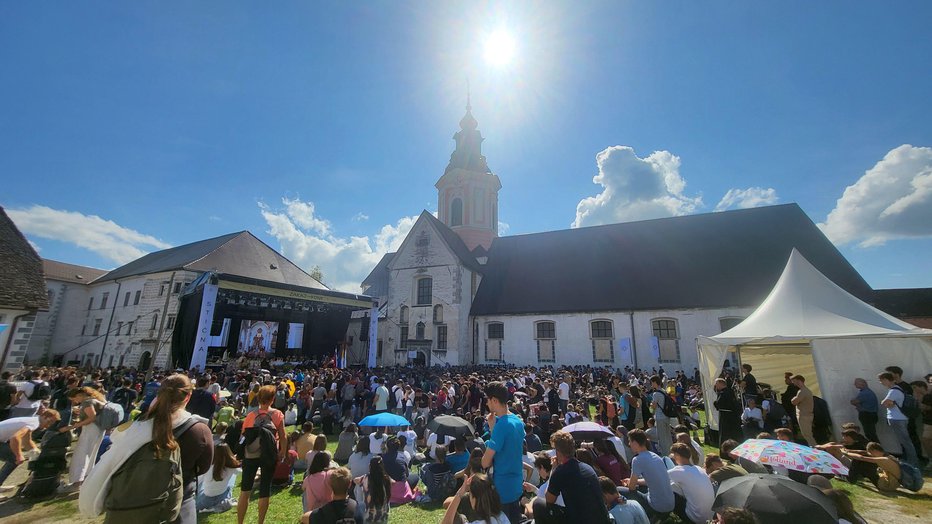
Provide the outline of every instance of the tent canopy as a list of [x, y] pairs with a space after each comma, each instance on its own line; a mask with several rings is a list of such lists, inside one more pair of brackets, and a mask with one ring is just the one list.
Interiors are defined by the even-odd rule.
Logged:
[[[854, 396], [853, 379], [857, 377], [867, 378], [872, 387], [880, 388], [872, 378], [886, 366], [895, 365], [921, 373], [932, 368], [932, 330], [919, 328], [889, 315], [863, 302], [841, 288], [822, 274], [794, 249], [778, 282], [763, 303], [745, 320], [730, 330], [713, 337], [699, 337], [698, 346], [705, 393], [710, 407], [713, 396], [712, 382], [721, 372], [728, 352], [736, 352], [740, 360], [742, 354], [785, 358], [799, 351], [811, 354], [823, 398], [828, 402], [835, 428], [845, 421], [856, 421], [856, 412], [848, 401]], [[717, 427], [717, 415], [709, 417], [712, 427]], [[886, 392], [876, 389], [876, 393], [882, 399]]]

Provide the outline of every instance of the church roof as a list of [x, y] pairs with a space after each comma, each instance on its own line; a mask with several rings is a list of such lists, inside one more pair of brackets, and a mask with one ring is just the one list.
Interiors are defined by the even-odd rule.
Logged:
[[56, 261], [48, 259], [42, 259], [44, 273], [46, 280], [53, 280], [69, 282], [81, 284], [88, 284], [94, 280], [107, 273], [107, 271], [99, 269]]
[[18, 310], [48, 310], [48, 298], [44, 279], [41, 259], [25, 237], [18, 229], [0, 206], [0, 307]]
[[727, 307], [732, 306], [756, 306], [763, 301], [779, 278], [792, 249], [796, 248], [820, 271], [845, 290], [860, 298], [870, 298], [872, 289], [797, 204], [773, 206], [495, 238], [471, 311], [475, 315]]
[[366, 289], [366, 294], [373, 297], [383, 297], [388, 295], [389, 285], [389, 277], [388, 266], [396, 254], [391, 252], [384, 255], [362, 283], [362, 287]]
[[906, 288], [902, 289], [874, 289], [872, 298], [869, 302], [875, 307], [887, 313], [900, 318], [917, 317], [932, 317], [932, 288]]
[[181, 270], [200, 272], [211, 271], [263, 280], [319, 289], [328, 289], [325, 285], [315, 279], [289, 260], [247, 231], [242, 231], [225, 235], [151, 253], [116, 269], [99, 278], [95, 282], [102, 282], [135, 276]]

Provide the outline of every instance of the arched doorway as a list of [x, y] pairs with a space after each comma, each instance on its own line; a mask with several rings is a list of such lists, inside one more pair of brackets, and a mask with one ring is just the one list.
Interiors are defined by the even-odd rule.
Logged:
[[148, 350], [141, 355], [138, 367], [137, 369], [142, 370], [148, 370], [151, 364], [151, 354]]
[[419, 351], [418, 350], [413, 362], [414, 366], [419, 366], [423, 367], [427, 365], [427, 359], [426, 355], [424, 351]]

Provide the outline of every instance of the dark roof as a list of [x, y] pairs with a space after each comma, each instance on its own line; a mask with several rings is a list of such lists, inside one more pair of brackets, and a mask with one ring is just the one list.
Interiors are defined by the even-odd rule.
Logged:
[[0, 207], [0, 307], [19, 310], [48, 310], [48, 296], [43, 276], [42, 261], [28, 241], [7, 215], [2, 207]]
[[459, 235], [438, 219], [430, 212], [424, 210], [421, 215], [427, 217], [436, 228], [446, 243], [466, 267], [478, 271], [480, 267], [476, 259], [476, 255], [472, 254]]
[[66, 263], [47, 259], [43, 259], [42, 262], [46, 280], [52, 280], [63, 281], [82, 284], [88, 284], [92, 281], [107, 273], [106, 270], [99, 269]]
[[389, 281], [389, 277], [388, 266], [396, 253], [392, 252], [384, 255], [362, 283], [367, 295], [375, 297], [383, 297], [388, 295]]
[[175, 247], [150, 253], [142, 257], [109, 272], [97, 281], [100, 282], [141, 275], [184, 269], [184, 266], [202, 258], [206, 256], [230, 240], [244, 232], [236, 232]]
[[924, 317], [932, 317], [932, 288], [913, 288], [909, 289], [884, 289], [874, 290], [870, 303], [875, 307], [889, 314], [899, 318]]
[[211, 271], [268, 281], [319, 289], [327, 289], [325, 285], [315, 279], [288, 259], [247, 231], [241, 231], [148, 254], [108, 273], [94, 282], [101, 282], [134, 276], [180, 270], [199, 272]]
[[471, 252], [472, 255], [477, 258], [480, 257], [488, 256], [488, 252], [485, 247], [481, 245], [477, 245]]
[[797, 204], [756, 208], [496, 238], [471, 310], [472, 315], [721, 307], [734, 306], [756, 307], [764, 300], [778, 279], [794, 247], [817, 268], [838, 285], [860, 298], [870, 298], [871, 288]]

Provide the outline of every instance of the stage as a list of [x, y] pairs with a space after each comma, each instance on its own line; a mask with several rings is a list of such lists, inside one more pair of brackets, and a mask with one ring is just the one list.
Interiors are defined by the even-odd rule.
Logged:
[[343, 348], [351, 313], [358, 310], [370, 310], [378, 304], [368, 296], [291, 285], [225, 274], [208, 272], [190, 284], [183, 292], [172, 336], [172, 364], [177, 368], [205, 367], [245, 355], [250, 358], [291, 361], [328, 358]]

